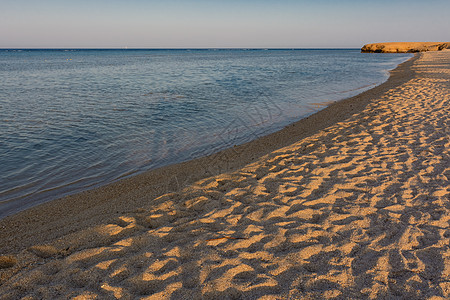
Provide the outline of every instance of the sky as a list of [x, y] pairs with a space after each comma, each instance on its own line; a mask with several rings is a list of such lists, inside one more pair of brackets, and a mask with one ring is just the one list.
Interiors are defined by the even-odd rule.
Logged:
[[0, 0], [0, 48], [203, 48], [358, 48], [367, 43], [397, 41], [450, 41], [450, 19], [448, 15], [450, 8], [449, 0], [298, 0], [111, 0]]

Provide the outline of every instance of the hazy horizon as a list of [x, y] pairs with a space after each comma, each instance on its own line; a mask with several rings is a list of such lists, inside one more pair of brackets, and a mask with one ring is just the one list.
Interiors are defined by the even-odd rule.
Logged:
[[120, 47], [122, 48], [114, 47], [103, 47], [105, 48], [87, 47], [85, 48], [79, 47], [66, 48], [60, 47], [49, 48], [45, 47], [30, 47], [22, 48], [0, 47], [0, 50], [336, 50], [341, 50], [358, 49], [361, 47], [310, 47], [298, 48], [288, 47], [282, 48], [260, 47], [254, 47], [256, 48], [248, 47], [215, 47], [189, 48], [181, 47], [171, 48], [155, 47], [151, 48], [135, 47]]
[[393, 0], [369, 1], [344, 0], [338, 2], [329, 0], [309, 1], [279, 0], [231, 0], [227, 1], [201, 0], [176, 0], [156, 1], [132, 0], [125, 2], [117, 0], [78, 1], [52, 0], [33, 1], [29, 0], [0, 1], [0, 49], [21, 48], [65, 48], [127, 48], [165, 49], [188, 48], [192, 49], [213, 48], [358, 48], [367, 43], [401, 41], [422, 41], [441, 42], [450, 40], [448, 30], [450, 23], [447, 13], [450, 9], [450, 1], [436, 0], [426, 1], [415, 1]]

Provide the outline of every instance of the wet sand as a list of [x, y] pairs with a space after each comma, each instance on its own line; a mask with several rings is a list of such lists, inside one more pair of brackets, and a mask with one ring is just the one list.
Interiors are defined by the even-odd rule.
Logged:
[[117, 298], [194, 299], [398, 298], [402, 297], [444, 299], [450, 297], [449, 162], [450, 50], [419, 54], [393, 71], [388, 82], [357, 96], [335, 103], [321, 111], [278, 132], [252, 142], [200, 159], [150, 172], [97, 189], [44, 204], [0, 221], [0, 277], [0, 299], [41, 298], [112, 299]]

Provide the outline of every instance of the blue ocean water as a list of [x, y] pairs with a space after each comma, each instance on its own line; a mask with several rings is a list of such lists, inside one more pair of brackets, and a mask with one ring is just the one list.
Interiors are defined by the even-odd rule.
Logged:
[[261, 50], [230, 49], [186, 50], [0, 50], [0, 218], [46, 201], [108, 183], [120, 178], [158, 167], [206, 155], [228, 147], [246, 142], [279, 129], [320, 109], [319, 103], [334, 101], [358, 94], [383, 82], [388, 78], [388, 71], [412, 56], [411, 54], [361, 54], [358, 49], [338, 50]]

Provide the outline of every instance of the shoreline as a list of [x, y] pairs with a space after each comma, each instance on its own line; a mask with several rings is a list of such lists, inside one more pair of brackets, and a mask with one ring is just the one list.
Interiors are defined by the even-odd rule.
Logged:
[[152, 205], [146, 202], [169, 192], [176, 192], [201, 179], [237, 170], [271, 152], [292, 144], [338, 122], [342, 121], [363, 110], [370, 101], [378, 97], [386, 91], [409, 80], [413, 75], [410, 68], [419, 57], [417, 54], [390, 71], [390, 75], [387, 81], [373, 88], [355, 96], [334, 102], [323, 109], [305, 118], [288, 125], [280, 130], [247, 143], [223, 150], [207, 156], [148, 171], [96, 188], [84, 191], [47, 202], [6, 217], [0, 220], [0, 240], [5, 241], [0, 248], [0, 254], [21, 250], [36, 243], [43, 243], [78, 230], [114, 220], [119, 216], [141, 207]]
[[[151, 170], [208, 155], [233, 146], [245, 143], [278, 130], [318, 110], [317, 106], [306, 103], [311, 98], [316, 102], [339, 100], [353, 96], [382, 83], [388, 79], [390, 70], [414, 55], [361, 55], [357, 49], [349, 50], [294, 51], [240, 52], [209, 53], [205, 62], [209, 67], [226, 59], [239, 59], [246, 68], [236, 76], [253, 83], [240, 89], [240, 84], [226, 85], [222, 91], [221, 77], [226, 80], [227, 72], [224, 68], [205, 82], [196, 77], [196, 94], [206, 96], [197, 101], [185, 81], [168, 90], [152, 83], [156, 77], [147, 77], [143, 92], [140, 78], [130, 81], [129, 91], [119, 92], [117, 85], [108, 87], [108, 100], [94, 101], [90, 113], [85, 109], [90, 106], [90, 98], [78, 97], [82, 85], [76, 84], [84, 75], [74, 77], [74, 87], [68, 94], [85, 112], [80, 115], [75, 105], [63, 110], [50, 110], [48, 114], [38, 113], [44, 106], [31, 110], [33, 98], [47, 99], [53, 103], [61, 103], [55, 98], [54, 87], [46, 86], [37, 93], [32, 92], [33, 81], [22, 82], [31, 88], [15, 97], [25, 106], [22, 112], [14, 105], [5, 110], [5, 114], [19, 115], [14, 120], [6, 119], [4, 136], [6, 143], [2, 143], [1, 148], [6, 153], [0, 158], [0, 163], [5, 165], [0, 194], [0, 219], [40, 204], [103, 186], [116, 181]], [[89, 71], [78, 64], [84, 59], [93, 66], [100, 62], [93, 58], [98, 56], [101, 61], [117, 57], [118, 53], [98, 53], [87, 50], [73, 56], [74, 64], [66, 65], [68, 71], [80, 68], [80, 72], [88, 76]], [[141, 65], [145, 66], [145, 55], [154, 55], [157, 60], [174, 66], [169, 73], [177, 72], [177, 54], [168, 50], [156, 55], [150, 51], [135, 55], [131, 53], [119, 53], [124, 60], [143, 60]], [[62, 52], [52, 57], [51, 51], [28, 56], [44, 59], [31, 68], [16, 54], [7, 57], [21, 65], [30, 75], [45, 67], [45, 59], [48, 55], [57, 61], [68, 55]], [[302, 68], [319, 72], [308, 87]], [[136, 72], [131, 69], [115, 70], [117, 78], [135, 76]], [[260, 69], [262, 77], [251, 71], [251, 64], [264, 58]], [[14, 80], [7, 86], [11, 93], [21, 89], [20, 82]], [[184, 52], [179, 54], [201, 61], [203, 55]], [[48, 74], [54, 82], [64, 83], [56, 71]], [[322, 64], [310, 63], [308, 57], [316, 57]], [[15, 139], [14, 129], [20, 130], [21, 140]], [[209, 75], [215, 69], [207, 67], [201, 71]], [[182, 68], [196, 68], [196, 64], [186, 63]], [[102, 79], [105, 85], [113, 79], [105, 75]], [[331, 67], [325, 72], [320, 71], [324, 64]], [[107, 72], [100, 64], [98, 72]], [[278, 68], [279, 72], [270, 71], [272, 66]], [[229, 97], [224, 94], [225, 90], [231, 93]], [[47, 123], [44, 116], [52, 119]], [[230, 64], [225, 69], [234, 69]], [[282, 84], [277, 84], [277, 79], [282, 80]], [[38, 128], [46, 128], [44, 133]], [[169, 80], [162, 85], [171, 84]], [[162, 108], [162, 112], [153, 111]], [[122, 96], [114, 97], [118, 93]]]
[[[242, 146], [229, 149], [205, 159], [174, 166], [169, 176], [159, 185], [164, 194], [154, 199], [148, 193], [158, 193], [147, 185], [123, 186], [126, 199], [147, 200], [147, 205], [124, 208], [105, 198], [102, 205], [59, 220], [61, 228], [56, 227], [56, 221], [43, 222], [44, 231], [35, 223], [34, 231], [16, 233], [16, 245], [30, 243], [26, 249], [0, 256], [0, 298], [11, 299], [136, 299], [353, 299], [407, 298], [416, 299], [450, 299], [449, 219], [450, 137], [450, 49], [441, 52], [421, 53], [394, 70], [388, 83], [355, 97], [335, 103], [324, 110], [278, 132]], [[77, 224], [76, 219], [89, 217], [101, 219], [95, 226], [85, 227], [90, 223]], [[114, 219], [108, 214], [113, 208], [118, 212]], [[204, 171], [219, 175], [207, 177]], [[240, 168], [245, 158], [251, 161]], [[58, 236], [49, 240], [49, 233]], [[48, 220], [56, 218], [47, 213]], [[191, 183], [197, 177], [206, 177]]]

